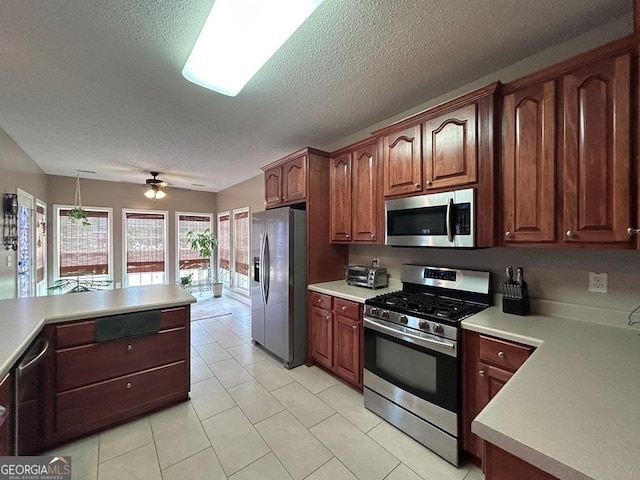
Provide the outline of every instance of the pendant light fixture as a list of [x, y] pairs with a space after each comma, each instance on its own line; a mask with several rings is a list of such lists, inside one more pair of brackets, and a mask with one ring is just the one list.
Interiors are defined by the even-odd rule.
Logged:
[[201, 86], [229, 96], [236, 96], [245, 85], [255, 74], [315, 10], [324, 0], [216, 0], [182, 71], [183, 76], [188, 80]]

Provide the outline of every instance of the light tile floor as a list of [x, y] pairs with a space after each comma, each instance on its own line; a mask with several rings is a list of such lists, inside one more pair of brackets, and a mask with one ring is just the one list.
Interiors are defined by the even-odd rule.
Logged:
[[483, 480], [482, 470], [472, 465], [455, 468], [363, 407], [362, 395], [318, 368], [302, 366], [287, 371], [276, 359], [251, 344], [250, 307], [226, 297], [218, 299], [202, 299], [192, 310], [191, 397], [189, 401], [56, 449], [49, 454], [72, 455], [73, 480], [186, 480], [193, 479], [268, 480], [304, 479], [311, 480]]

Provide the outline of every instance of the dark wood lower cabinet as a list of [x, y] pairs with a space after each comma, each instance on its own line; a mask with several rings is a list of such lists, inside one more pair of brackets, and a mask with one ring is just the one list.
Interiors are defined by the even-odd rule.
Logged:
[[69, 441], [177, 402], [187, 400], [190, 388], [190, 317], [189, 306], [164, 309], [161, 313], [160, 331], [97, 343], [95, 334], [96, 320], [85, 320], [48, 325], [45, 330], [53, 351], [47, 360], [47, 377], [45, 383], [46, 410], [45, 419], [46, 443], [48, 447]]
[[358, 303], [315, 292], [309, 292], [309, 298], [308, 329], [309, 333], [308, 346], [308, 365], [315, 363], [331, 371], [344, 380], [358, 388], [362, 388], [362, 306]]
[[13, 455], [14, 451], [14, 414], [13, 375], [9, 372], [0, 382], [0, 456], [6, 456]]
[[545, 472], [534, 466], [511, 454], [490, 443], [485, 442], [485, 480], [512, 480], [516, 479], [529, 480], [553, 480], [559, 478]]

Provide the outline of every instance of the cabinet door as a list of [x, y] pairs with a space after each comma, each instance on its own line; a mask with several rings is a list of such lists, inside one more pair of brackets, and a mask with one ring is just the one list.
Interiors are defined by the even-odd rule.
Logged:
[[477, 176], [478, 151], [477, 144], [477, 104], [474, 103], [456, 110], [450, 113], [436, 117], [424, 123], [423, 128], [423, 158], [425, 170], [425, 178], [424, 183], [426, 189], [448, 187], [454, 187], [477, 182]]
[[630, 54], [588, 65], [563, 77], [564, 119], [564, 166], [563, 185], [564, 205], [563, 220], [564, 224], [563, 239], [567, 242], [620, 242], [631, 243], [626, 229], [631, 225], [630, 189], [631, 185], [630, 153]]
[[512, 372], [481, 362], [479, 363], [478, 378], [478, 384], [477, 395], [478, 407], [477, 411], [480, 411], [499, 391], [513, 375]]
[[282, 202], [282, 192], [281, 188], [282, 184], [282, 167], [277, 167], [266, 171], [264, 176], [265, 180], [265, 206], [269, 207], [277, 205]]
[[334, 368], [336, 373], [349, 382], [356, 384], [360, 383], [361, 362], [360, 361], [360, 347], [361, 325], [360, 321], [353, 320], [334, 313]]
[[351, 162], [351, 154], [347, 153], [330, 160], [330, 236], [332, 242], [343, 242], [351, 240], [352, 194], [351, 189], [352, 176]]
[[310, 337], [311, 349], [311, 356], [314, 361], [328, 368], [333, 368], [333, 329], [332, 316], [331, 312], [317, 307], [311, 307], [311, 333]]
[[383, 138], [384, 184], [384, 195], [388, 196], [420, 192], [422, 188], [422, 171], [420, 125], [416, 125], [387, 136]]
[[285, 202], [291, 202], [299, 200], [306, 200], [306, 156], [302, 156], [286, 163], [283, 167], [283, 194]]
[[378, 203], [376, 142], [354, 150], [352, 157], [352, 182], [353, 187], [352, 208], [352, 236], [354, 241], [377, 243]]
[[13, 377], [8, 373], [0, 382], [0, 456], [9, 456], [14, 455], [13, 432], [14, 398], [13, 393]]
[[504, 97], [502, 139], [503, 156], [502, 163], [505, 241], [509, 243], [516, 242], [553, 242], [555, 238], [555, 190], [554, 186], [555, 172], [555, 83], [551, 81], [519, 90]]

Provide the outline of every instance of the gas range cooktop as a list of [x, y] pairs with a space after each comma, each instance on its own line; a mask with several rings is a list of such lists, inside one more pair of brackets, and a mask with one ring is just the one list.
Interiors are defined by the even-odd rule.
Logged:
[[364, 314], [366, 319], [381, 321], [388, 328], [399, 329], [408, 333], [414, 331], [446, 338], [457, 341], [459, 324], [462, 320], [485, 309], [491, 305], [490, 283], [490, 273], [477, 271], [404, 264], [402, 268], [401, 277], [403, 284], [403, 290], [380, 295], [366, 300]]
[[371, 299], [367, 300], [367, 304], [376, 307], [427, 319], [442, 321], [458, 322], [471, 315], [480, 312], [489, 306], [460, 299], [449, 298], [433, 294], [407, 291], [398, 291], [378, 296]]

